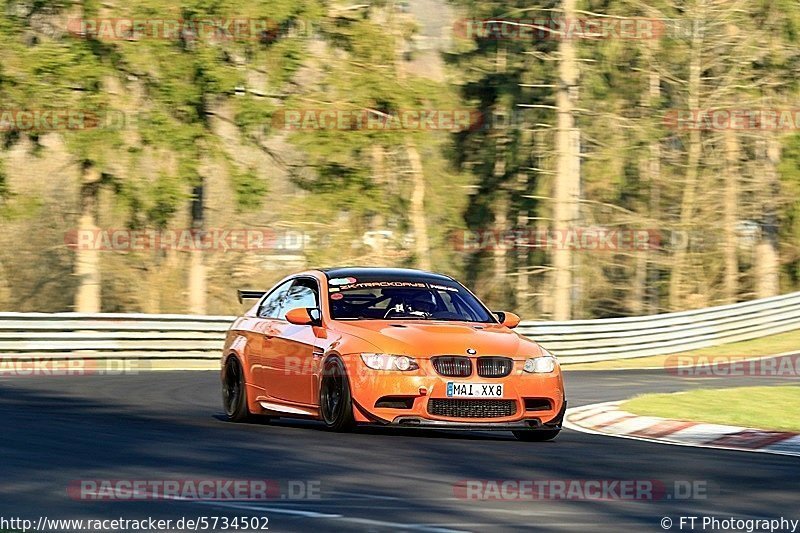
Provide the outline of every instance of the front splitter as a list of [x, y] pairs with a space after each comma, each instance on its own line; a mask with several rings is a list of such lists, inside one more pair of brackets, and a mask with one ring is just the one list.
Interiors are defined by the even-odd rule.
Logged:
[[556, 426], [551, 427], [542, 425], [540, 419], [530, 419], [512, 422], [501, 422], [493, 423], [479, 422], [471, 423], [469, 422], [434, 420], [417, 417], [399, 416], [394, 419], [387, 427], [432, 429], [460, 430], [471, 431], [500, 431], [523, 430], [550, 429], [560, 429]]

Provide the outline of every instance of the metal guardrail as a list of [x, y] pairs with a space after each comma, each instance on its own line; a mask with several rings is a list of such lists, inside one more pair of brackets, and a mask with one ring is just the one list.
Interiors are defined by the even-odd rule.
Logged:
[[[750, 339], [800, 328], [800, 292], [735, 304], [667, 314], [608, 319], [562, 321], [523, 321], [517, 328], [518, 332], [537, 341], [565, 362], [572, 363], [641, 357], [687, 351], [725, 343]], [[213, 360], [219, 358], [225, 333], [234, 317], [225, 316], [122, 314], [37, 313], [0, 313], [0, 357], [28, 355], [60, 358]]]
[[734, 304], [673, 313], [636, 317], [556, 322], [541, 322], [527, 321], [520, 324], [518, 332], [533, 339], [565, 361], [577, 363], [641, 357], [682, 352], [800, 329], [800, 291], [779, 296]]
[[219, 359], [226, 332], [235, 316], [176, 315], [160, 314], [90, 314], [68, 313], [0, 313], [0, 357], [19, 356], [23, 355], [56, 358], [68, 358], [73, 357], [107, 359], [152, 359], [207, 360]]

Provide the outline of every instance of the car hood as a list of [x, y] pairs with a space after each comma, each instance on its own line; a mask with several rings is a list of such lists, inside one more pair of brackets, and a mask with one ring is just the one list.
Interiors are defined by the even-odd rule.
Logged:
[[378, 352], [409, 355], [419, 358], [426, 358], [436, 355], [468, 355], [467, 349], [475, 350], [477, 356], [488, 355], [500, 355], [518, 358], [541, 356], [541, 350], [537, 344], [498, 324], [479, 324], [464, 322], [438, 322], [366, 320], [336, 322], [336, 327], [341, 333], [355, 337], [371, 344]]

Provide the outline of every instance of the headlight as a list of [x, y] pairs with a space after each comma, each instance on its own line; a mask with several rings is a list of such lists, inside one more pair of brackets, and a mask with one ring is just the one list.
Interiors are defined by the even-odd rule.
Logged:
[[379, 353], [361, 353], [361, 358], [365, 365], [374, 370], [395, 370], [404, 371], [415, 370], [419, 368], [417, 362], [411, 357], [400, 355], [394, 355]]
[[530, 373], [550, 373], [554, 371], [557, 363], [555, 358], [549, 355], [527, 359], [524, 364], [523, 371]]

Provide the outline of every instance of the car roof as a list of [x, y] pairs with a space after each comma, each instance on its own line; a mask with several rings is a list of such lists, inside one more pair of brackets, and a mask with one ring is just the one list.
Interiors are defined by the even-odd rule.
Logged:
[[451, 277], [444, 275], [416, 269], [400, 268], [368, 267], [336, 267], [338, 268], [320, 269], [329, 279], [343, 277], [377, 277], [384, 276], [388, 278], [397, 278], [427, 280], [453, 281]]

